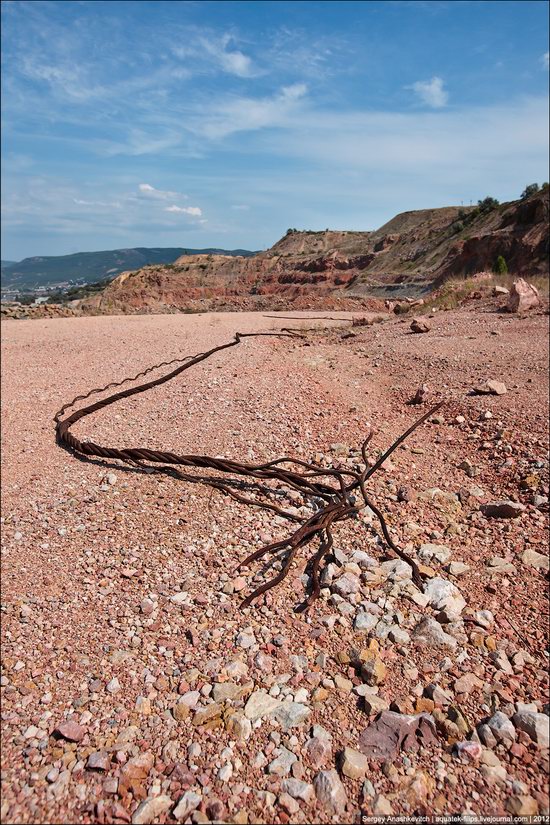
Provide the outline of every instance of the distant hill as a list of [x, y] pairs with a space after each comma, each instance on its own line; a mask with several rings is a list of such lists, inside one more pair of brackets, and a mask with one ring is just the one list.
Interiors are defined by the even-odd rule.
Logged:
[[184, 254], [217, 254], [248, 257], [256, 253], [246, 250], [226, 250], [214, 248], [200, 249], [176, 248], [131, 248], [93, 252], [85, 252], [62, 256], [29, 257], [19, 262], [2, 261], [1, 278], [2, 289], [35, 289], [39, 287], [53, 287], [65, 282], [85, 284], [113, 278], [124, 271], [141, 268], [153, 264], [170, 264]]

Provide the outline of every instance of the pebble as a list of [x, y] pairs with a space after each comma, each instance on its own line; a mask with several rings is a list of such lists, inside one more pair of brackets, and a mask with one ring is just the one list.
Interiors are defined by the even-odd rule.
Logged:
[[91, 770], [108, 771], [110, 767], [110, 757], [108, 753], [104, 751], [97, 751], [90, 754], [87, 761], [87, 768]]
[[428, 544], [422, 544], [419, 549], [418, 554], [423, 561], [429, 561], [434, 559], [443, 564], [449, 561], [452, 554], [451, 550], [448, 546], [426, 543]]
[[441, 626], [435, 619], [429, 618], [425, 618], [414, 628], [412, 636], [415, 641], [427, 644], [431, 646], [447, 648], [451, 650], [456, 650], [458, 643], [454, 637], [446, 633]]
[[366, 712], [369, 716], [374, 715], [384, 710], [389, 710], [389, 703], [384, 699], [376, 695], [368, 695], [364, 697], [364, 707]]
[[366, 683], [370, 685], [379, 685], [383, 683], [386, 677], [387, 669], [383, 661], [379, 658], [374, 658], [363, 663], [361, 667], [361, 676]]
[[180, 798], [173, 812], [174, 817], [177, 821], [182, 822], [186, 820], [190, 814], [198, 808], [202, 801], [202, 796], [193, 791], [186, 791]]
[[170, 597], [170, 601], [176, 605], [180, 605], [187, 604], [189, 599], [189, 592], [181, 591]]
[[231, 764], [227, 763], [220, 768], [217, 774], [218, 780], [225, 782], [229, 781], [233, 774], [233, 768]]
[[308, 804], [314, 799], [314, 790], [313, 785], [304, 781], [292, 778], [283, 779], [282, 786], [282, 790], [294, 799], [299, 799]]
[[464, 563], [459, 561], [454, 561], [449, 564], [447, 568], [448, 572], [452, 575], [458, 577], [470, 571], [471, 569], [470, 565]]
[[281, 702], [263, 691], [256, 691], [251, 694], [245, 706], [244, 711], [246, 717], [253, 722], [265, 716], [270, 715], [276, 711], [280, 706]]
[[513, 724], [518, 730], [523, 731], [535, 742], [540, 749], [550, 748], [550, 719], [546, 714], [542, 713], [526, 711], [520, 711], [513, 715]]
[[428, 597], [430, 605], [440, 610], [444, 610], [449, 616], [458, 617], [466, 605], [466, 602], [458, 589], [453, 583], [445, 579], [434, 577], [428, 581], [424, 589], [424, 593]]
[[498, 711], [488, 720], [487, 724], [497, 742], [504, 744], [506, 746], [511, 746], [516, 738], [516, 734], [514, 726], [508, 717], [502, 711]]
[[374, 629], [378, 623], [379, 617], [371, 613], [365, 612], [359, 612], [356, 616], [354, 622], [354, 630], [360, 632], [368, 632]]
[[84, 738], [86, 731], [84, 727], [74, 722], [63, 722], [55, 729], [54, 734], [70, 742], [80, 742]]
[[281, 747], [279, 755], [268, 765], [268, 773], [282, 776], [286, 776], [290, 771], [292, 766], [297, 760], [296, 754], [284, 747]]
[[326, 737], [318, 736], [314, 736], [306, 742], [305, 751], [307, 757], [313, 768], [320, 768], [326, 765], [332, 757], [332, 748], [330, 742]]
[[360, 579], [353, 573], [346, 572], [335, 581], [332, 586], [332, 590], [342, 597], [346, 597], [352, 594], [359, 592], [361, 585]]
[[133, 815], [131, 822], [135, 825], [148, 825], [153, 822], [156, 818], [167, 812], [172, 805], [172, 799], [168, 796], [164, 795], [160, 795], [155, 797], [149, 798], [140, 803]]
[[109, 693], [114, 694], [118, 693], [121, 689], [121, 685], [117, 677], [113, 677], [106, 685], [106, 689]]
[[392, 806], [390, 802], [387, 798], [379, 794], [375, 796], [373, 803], [373, 814], [376, 816], [392, 816], [394, 812]]
[[504, 519], [516, 518], [525, 512], [526, 508], [523, 504], [509, 500], [506, 500], [489, 503], [481, 506], [481, 511], [487, 518]]
[[549, 556], [530, 549], [526, 549], [521, 556], [523, 563], [540, 570], [547, 572], [550, 570], [550, 560]]
[[279, 704], [278, 708], [274, 712], [275, 717], [280, 723], [285, 731], [300, 725], [308, 718], [311, 712], [310, 708], [300, 703], [294, 702], [284, 702]]
[[347, 803], [347, 798], [345, 789], [335, 769], [320, 772], [315, 777], [313, 784], [318, 803], [324, 806], [334, 813], [339, 813], [343, 811]]
[[300, 804], [288, 794], [284, 792], [279, 795], [278, 800], [280, 806], [288, 813], [292, 815], [297, 813], [300, 809]]
[[240, 647], [244, 649], [248, 649], [256, 644], [256, 639], [253, 633], [242, 632], [237, 635], [236, 644]]
[[360, 779], [364, 778], [369, 768], [369, 760], [361, 753], [351, 748], [345, 748], [342, 754], [341, 761], [341, 770], [344, 775], [352, 779]]

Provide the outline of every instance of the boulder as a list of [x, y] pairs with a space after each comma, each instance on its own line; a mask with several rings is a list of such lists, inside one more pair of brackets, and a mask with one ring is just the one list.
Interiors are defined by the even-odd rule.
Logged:
[[523, 312], [539, 305], [540, 303], [539, 293], [537, 289], [522, 278], [520, 278], [513, 282], [506, 308], [510, 312]]
[[431, 328], [429, 324], [425, 320], [418, 318], [414, 318], [411, 323], [410, 328], [413, 333], [425, 333], [429, 332]]

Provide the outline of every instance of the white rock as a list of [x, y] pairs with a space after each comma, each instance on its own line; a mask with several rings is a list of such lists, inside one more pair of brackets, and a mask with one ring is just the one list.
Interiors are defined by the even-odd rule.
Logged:
[[191, 812], [197, 809], [201, 803], [203, 797], [192, 791], [186, 791], [180, 798], [176, 807], [173, 812], [174, 817], [181, 822], [186, 820]]
[[421, 559], [428, 562], [434, 559], [443, 564], [449, 561], [452, 554], [451, 550], [448, 546], [427, 543], [421, 545], [418, 553]]
[[175, 604], [182, 605], [189, 602], [189, 596], [188, 592], [182, 591], [175, 594], [170, 597], [170, 601]]
[[296, 799], [300, 799], [307, 803], [311, 802], [314, 796], [314, 790], [312, 785], [306, 782], [293, 778], [289, 778], [282, 781], [282, 790], [293, 798]]
[[285, 702], [280, 703], [274, 714], [285, 730], [301, 725], [307, 719], [311, 712], [310, 708], [298, 702]]
[[257, 691], [252, 693], [247, 702], [244, 709], [245, 715], [252, 723], [264, 716], [270, 715], [276, 711], [281, 705], [280, 701], [263, 691]]
[[511, 746], [514, 742], [516, 738], [516, 734], [514, 726], [508, 717], [502, 711], [498, 711], [488, 720], [487, 724], [497, 741], [507, 746]]
[[419, 623], [415, 628], [413, 632], [413, 638], [418, 642], [423, 642], [436, 647], [445, 647], [454, 650], [458, 647], [458, 641], [453, 637], [445, 632], [440, 624], [435, 620], [431, 618], [426, 618]]
[[342, 812], [347, 803], [347, 796], [344, 788], [336, 770], [329, 770], [327, 771], [320, 771], [316, 776], [313, 783], [318, 802], [336, 813]]
[[286, 776], [290, 771], [292, 766], [297, 760], [296, 754], [284, 747], [279, 748], [279, 755], [268, 765], [268, 773], [282, 776]]
[[160, 795], [143, 800], [135, 811], [132, 817], [132, 821], [133, 825], [147, 825], [166, 812], [172, 805], [172, 799], [166, 795]]
[[217, 776], [218, 780], [225, 782], [229, 781], [233, 773], [233, 768], [231, 764], [227, 763], [218, 770]]
[[537, 712], [521, 711], [513, 715], [513, 722], [516, 728], [527, 733], [532, 740], [537, 744], [540, 749], [550, 748], [550, 719], [546, 714]]
[[424, 594], [428, 597], [430, 605], [441, 610], [445, 610], [447, 614], [456, 616], [458, 617], [466, 605], [466, 602], [458, 589], [453, 583], [445, 579], [436, 577], [428, 581], [424, 589]]
[[367, 569], [373, 568], [378, 566], [378, 561], [363, 551], [355, 551], [352, 556], [352, 561], [359, 565], [361, 569]]
[[243, 649], [247, 649], [253, 646], [257, 642], [253, 633], [242, 632], [237, 635], [236, 644]]
[[335, 581], [332, 586], [332, 589], [342, 597], [346, 597], [351, 594], [359, 592], [361, 584], [360, 579], [354, 573], [346, 572]]
[[359, 612], [356, 616], [354, 623], [354, 630], [360, 632], [368, 632], [374, 629], [379, 620], [379, 617], [371, 613], [363, 612]]

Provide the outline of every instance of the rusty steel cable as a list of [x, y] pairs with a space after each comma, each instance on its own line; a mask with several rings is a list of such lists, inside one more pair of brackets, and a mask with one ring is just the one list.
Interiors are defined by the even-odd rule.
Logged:
[[[370, 466], [365, 449], [373, 436], [370, 431], [360, 448], [364, 465], [361, 471], [344, 468], [328, 468], [287, 455], [262, 464], [248, 464], [230, 459], [199, 455], [183, 455], [142, 447], [117, 448], [97, 445], [91, 441], [80, 441], [70, 430], [71, 426], [81, 419], [117, 402], [166, 383], [192, 367], [220, 352], [240, 344], [242, 339], [261, 337], [289, 337], [294, 339], [303, 337], [288, 329], [280, 332], [252, 333], [236, 333], [233, 340], [196, 355], [164, 362], [143, 370], [136, 375], [77, 396], [54, 415], [57, 443], [78, 456], [119, 460], [150, 472], [163, 473], [188, 482], [204, 484], [243, 504], [266, 509], [300, 525], [286, 538], [269, 544], [253, 552], [239, 564], [237, 569], [249, 565], [267, 555], [276, 555], [281, 551], [287, 551], [280, 572], [250, 593], [241, 604], [243, 608], [280, 583], [288, 574], [296, 554], [314, 540], [319, 540], [319, 547], [311, 559], [311, 591], [305, 602], [306, 609], [320, 595], [320, 566], [328, 561], [334, 542], [332, 527], [338, 522], [357, 516], [363, 508], [369, 507], [380, 523], [384, 540], [394, 553], [411, 566], [413, 580], [419, 588], [422, 584], [421, 573], [414, 560], [398, 547], [392, 538], [384, 516], [366, 491], [367, 481], [406, 438], [441, 407], [444, 402], [440, 402], [414, 423]], [[270, 487], [266, 482], [278, 482], [285, 489], [291, 488], [320, 507], [308, 518], [287, 511], [265, 498], [281, 493], [281, 489]], [[134, 387], [122, 390], [72, 413], [63, 419], [65, 412], [77, 402], [138, 379], [155, 370], [178, 363], [177, 367], [165, 375]], [[249, 498], [232, 488], [254, 487], [264, 498]], [[198, 475], [183, 471], [180, 467], [198, 468], [216, 471], [221, 475]], [[243, 477], [256, 480], [251, 483], [242, 481]]]

